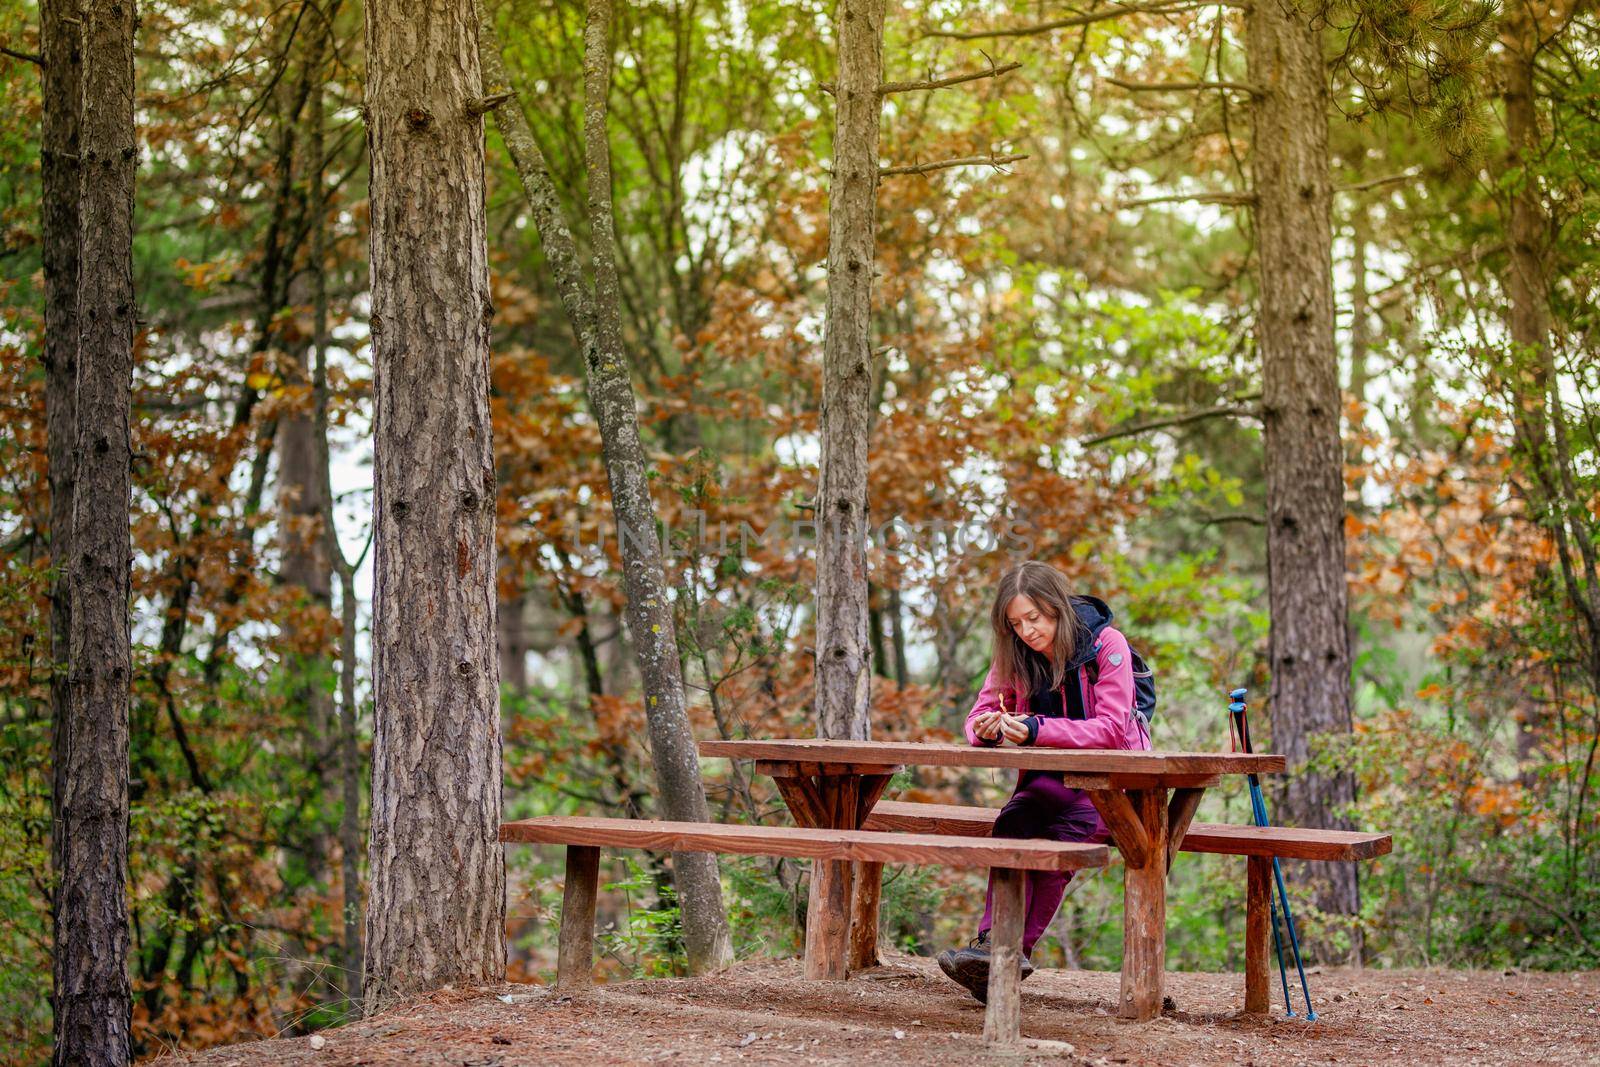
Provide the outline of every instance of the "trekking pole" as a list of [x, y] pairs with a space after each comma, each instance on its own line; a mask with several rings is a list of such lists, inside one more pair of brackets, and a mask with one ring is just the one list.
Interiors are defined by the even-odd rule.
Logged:
[[[1247, 689], [1239, 688], [1230, 693], [1230, 741], [1236, 750], [1250, 752], [1245, 732], [1247, 728], [1244, 720], [1245, 706], [1243, 702]], [[1269, 886], [1268, 892], [1272, 939], [1279, 969], [1286, 1016], [1291, 1018], [1295, 1016], [1290, 999], [1286, 969], [1279, 932], [1276, 902]], [[1257, 808], [1258, 780], [1256, 774], [1249, 774], [1248, 779], [1253, 821], [1259, 826], [1265, 824], [1264, 812]]]
[[[1286, 891], [1279, 858], [1273, 855], [1272, 864], [1278, 897], [1282, 904], [1285, 922], [1307, 1009], [1305, 1019], [1313, 1022], [1317, 1017], [1310, 1000], [1308, 982], [1303, 966], [1295, 924]], [[1247, 754], [1252, 753], [1245, 702], [1246, 689], [1240, 688], [1230, 692], [1231, 702], [1229, 706], [1242, 751]], [[1254, 818], [1257, 826], [1264, 827], [1270, 825], [1258, 775], [1249, 773], [1248, 780]], [[1275, 945], [1278, 951], [1280, 977], [1283, 981], [1287, 1016], [1294, 1017], [1289, 1001], [1286, 974], [1277, 928], [1276, 912], [1274, 908], [1271, 915]]]

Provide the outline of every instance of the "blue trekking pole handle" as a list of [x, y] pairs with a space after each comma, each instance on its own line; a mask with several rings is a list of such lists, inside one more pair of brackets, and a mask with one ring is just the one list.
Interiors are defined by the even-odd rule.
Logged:
[[[1279, 898], [1282, 902], [1285, 922], [1307, 1010], [1306, 1019], [1313, 1022], [1317, 1017], [1310, 1000], [1308, 984], [1298, 943], [1297, 930], [1285, 886], [1279, 857], [1273, 856], [1272, 865]], [[1248, 754], [1251, 749], [1243, 699], [1248, 690], [1238, 689], [1231, 693], [1230, 711], [1237, 717], [1242, 748]], [[1252, 773], [1248, 775], [1254, 816], [1259, 827], [1270, 826], [1258, 776]], [[1292, 1017], [1293, 1012], [1287, 1008], [1287, 984], [1282, 961], [1280, 944], [1280, 975], [1284, 978], [1286, 1007], [1286, 1014]], [[1273, 917], [1275, 944], [1277, 937], [1275, 913]]]
[[[1286, 1017], [1295, 1018], [1288, 986], [1287, 975], [1277, 917], [1277, 907], [1270, 886], [1268, 892], [1270, 922], [1274, 949], [1279, 969]], [[1241, 750], [1248, 753], [1250, 749], [1247, 731], [1244, 698], [1248, 690], [1241, 688], [1231, 692], [1229, 708], [1231, 724], [1237, 736], [1237, 742]], [[1261, 799], [1258, 777], [1252, 773], [1247, 776], [1253, 820], [1258, 827], [1265, 824], [1264, 803]]]

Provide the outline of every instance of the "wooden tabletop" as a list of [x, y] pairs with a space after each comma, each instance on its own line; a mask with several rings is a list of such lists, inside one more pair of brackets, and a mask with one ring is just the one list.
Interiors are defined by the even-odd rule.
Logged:
[[1194, 775], [1273, 773], [1285, 770], [1285, 757], [1277, 754], [1203, 753], [998, 746], [988, 747], [946, 743], [890, 742], [804, 739], [703, 741], [697, 745], [700, 756], [819, 763], [898, 765], [903, 764], [1009, 768], [1074, 772], [1083, 774]]

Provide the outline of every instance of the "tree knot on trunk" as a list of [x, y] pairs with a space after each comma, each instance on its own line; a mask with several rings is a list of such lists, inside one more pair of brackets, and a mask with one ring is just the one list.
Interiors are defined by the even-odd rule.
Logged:
[[407, 126], [414, 132], [423, 132], [431, 126], [433, 120], [430, 112], [423, 108], [413, 108], [406, 112], [405, 119]]

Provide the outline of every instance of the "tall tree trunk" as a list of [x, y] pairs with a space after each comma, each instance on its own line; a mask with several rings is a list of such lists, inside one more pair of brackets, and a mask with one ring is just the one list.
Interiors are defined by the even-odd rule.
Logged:
[[834, 96], [836, 111], [829, 216], [830, 233], [825, 327], [820, 472], [814, 512], [817, 524], [815, 715], [819, 737], [865, 740], [870, 736], [869, 695], [871, 673], [866, 560], [868, 427], [871, 411], [870, 317], [875, 251], [875, 222], [885, 0], [839, 0], [836, 17], [839, 63]]
[[[283, 417], [278, 429], [279, 470], [277, 488], [279, 506], [280, 578], [285, 585], [298, 591], [304, 606], [321, 614], [332, 610], [332, 574], [320, 526], [327, 508], [322, 496], [324, 488], [314, 411], [296, 411]], [[320, 813], [327, 771], [327, 757], [332, 748], [333, 697], [327, 685], [331, 665], [326, 654], [298, 651], [324, 629], [319, 622], [297, 611], [291, 615], [284, 638], [296, 651], [289, 657], [291, 706], [299, 717], [305, 765], [311, 770], [318, 811], [305, 839], [306, 876], [316, 883], [324, 877], [332, 829]], [[296, 340], [292, 365], [296, 386], [309, 384], [311, 373], [308, 347]], [[298, 279], [291, 287], [291, 301], [298, 304], [310, 301], [308, 279]]]
[[[1355, 799], [1352, 774], [1310, 774], [1303, 769], [1313, 736], [1351, 732], [1349, 647], [1339, 381], [1334, 335], [1326, 76], [1318, 32], [1310, 15], [1291, 0], [1262, 0], [1251, 7], [1246, 20], [1246, 52], [1250, 81], [1265, 91], [1255, 105], [1252, 161], [1261, 292], [1256, 338], [1262, 357], [1265, 474], [1267, 486], [1272, 741], [1288, 759], [1284, 822], [1312, 826], [1348, 826], [1333, 811]], [[1357, 864], [1324, 864], [1318, 880], [1320, 905], [1329, 912], [1358, 914]]]
[[375, 372], [375, 580], [373, 622], [375, 693], [365, 1000], [371, 1010], [394, 996], [454, 983], [475, 984], [502, 981], [505, 971], [505, 869], [499, 830], [502, 784], [496, 629], [495, 481], [488, 400], [490, 299], [486, 236], [482, 96], [473, 0], [448, 0], [424, 7], [395, 0], [370, 0], [366, 10], [368, 74], [366, 113], [370, 151], [372, 330]]
[[75, 416], [78, 338], [79, 204], [79, 131], [81, 102], [81, 17], [79, 0], [40, 0], [41, 73], [43, 106], [41, 140], [41, 231], [45, 302], [44, 362], [45, 366], [51, 575], [51, 673], [52, 750], [56, 755], [52, 767], [52, 870], [58, 877], [62, 869], [63, 821], [68, 763], [63, 758], [70, 714], [70, 592], [67, 569], [72, 562], [71, 535], [75, 479], [74, 462], [77, 428]]
[[[588, 11], [585, 36], [585, 139], [590, 221], [593, 232], [595, 290], [586, 292], [576, 246], [561, 214], [555, 188], [519, 104], [497, 108], [497, 124], [520, 177], [565, 310], [584, 355], [588, 402], [602, 434], [603, 455], [624, 565], [625, 615], [643, 685], [650, 744], [662, 816], [674, 821], [709, 821], [710, 816], [686, 705], [671, 602], [667, 596], [654, 504], [650, 497], [631, 378], [623, 344], [615, 257], [609, 145], [606, 122], [610, 75], [610, 4], [599, 0]], [[731, 940], [720, 894], [720, 877], [715, 857], [707, 853], [677, 853], [673, 859], [690, 969], [697, 973], [723, 967], [732, 960]], [[484, 15], [481, 29], [487, 83], [497, 89], [510, 86], [490, 17]]]
[[[326, 511], [314, 392], [311, 388], [313, 347], [316, 340], [314, 323], [309, 331], [297, 326], [287, 343], [290, 385], [309, 390], [311, 405], [284, 413], [277, 430], [280, 577], [284, 584], [300, 591], [304, 604], [322, 614], [332, 610], [332, 576], [326, 541], [319, 529]], [[317, 812], [304, 842], [308, 878], [317, 883], [324, 877], [332, 829], [320, 814], [329, 754], [333, 747], [333, 695], [326, 685], [331, 665], [325, 653], [297, 651], [307, 643], [303, 614], [293, 613], [285, 637], [297, 650], [290, 658], [292, 706], [300, 715], [305, 761], [313, 776]], [[322, 85], [325, 78], [324, 57], [330, 31], [321, 17], [301, 47], [293, 49], [302, 66], [300, 78], [286, 81], [279, 94], [285, 100], [279, 120], [290, 127], [305, 121], [307, 151], [287, 154], [288, 178], [313, 228], [318, 222], [309, 215], [321, 206], [315, 197], [324, 184], [324, 163], [320, 147]], [[300, 309], [315, 302], [315, 288], [321, 283], [322, 263], [313, 262], [300, 269], [290, 269], [287, 290], [297, 324], [305, 321]], [[319, 633], [323, 627], [313, 622], [309, 631]], [[326, 17], [337, 13], [337, 0]]]
[[[1352, 214], [1351, 295], [1350, 364], [1347, 390], [1353, 398], [1364, 405], [1371, 376], [1369, 357], [1375, 341], [1367, 264], [1372, 224], [1369, 204], [1363, 202], [1357, 204]], [[1351, 455], [1352, 461], [1359, 462], [1360, 454], [1358, 450]]]
[[[585, 144], [592, 246], [594, 250], [594, 349], [585, 351], [589, 401], [602, 433], [604, 459], [624, 559], [627, 626], [632, 636], [644, 688], [652, 754], [663, 812], [669, 820], [709, 821], [710, 815], [687, 711], [672, 606], [667, 589], [635, 408], [634, 394], [623, 345], [615, 252], [607, 107], [610, 85], [610, 0], [590, 0], [585, 31]], [[732, 959], [731, 937], [722, 905], [717, 861], [712, 853], [674, 853], [674, 877], [683, 905], [685, 939], [690, 968], [697, 973], [726, 966]]]
[[1509, 267], [1504, 281], [1508, 298], [1507, 321], [1513, 343], [1520, 349], [1513, 359], [1519, 394], [1529, 402], [1516, 413], [1527, 422], [1525, 432], [1530, 444], [1542, 451], [1549, 447], [1544, 395], [1547, 391], [1542, 354], [1549, 346], [1549, 290], [1545, 261], [1550, 241], [1549, 223], [1532, 168], [1540, 152], [1534, 67], [1539, 35], [1528, 0], [1509, 0], [1505, 7], [1501, 25], [1502, 57], [1501, 66], [1509, 167], [1524, 173], [1510, 195], [1507, 213]]
[[[1519, 453], [1528, 470], [1539, 521], [1552, 532], [1564, 594], [1581, 627], [1584, 666], [1596, 691], [1600, 693], [1600, 560], [1583, 492], [1575, 478], [1569, 429], [1551, 340], [1550, 249], [1555, 235], [1535, 170], [1543, 150], [1534, 73], [1542, 43], [1536, 12], [1528, 0], [1509, 0], [1502, 10], [1502, 89], [1508, 149], [1507, 170], [1518, 175], [1505, 208], [1509, 261], [1504, 282], [1507, 298], [1506, 320], [1513, 347], [1509, 360], [1512, 414]], [[1522, 700], [1517, 706], [1519, 763], [1534, 755], [1548, 714], [1537, 702]]]
[[[311, 213], [313, 321], [312, 328], [312, 377], [314, 434], [320, 487], [322, 551], [339, 579], [340, 599], [338, 754], [341, 792], [340, 843], [342, 896], [341, 989], [347, 1009], [359, 1014], [363, 999], [364, 974], [360, 867], [360, 762], [356, 724], [357, 608], [354, 565], [344, 555], [339, 541], [333, 501], [329, 436], [329, 393], [327, 367], [329, 303], [327, 289], [327, 250], [326, 221], [331, 207], [321, 166], [314, 173], [310, 207]], [[324, 160], [325, 115], [321, 86], [314, 93], [310, 145], [312, 159]]]
[[889, 604], [894, 666], [894, 676], [898, 686], [903, 688], [909, 683], [909, 678], [902, 601], [898, 581], [889, 588]]
[[529, 684], [527, 662], [530, 646], [527, 637], [527, 616], [528, 598], [526, 592], [519, 590], [513, 597], [502, 601], [499, 607], [498, 633], [498, 649], [502, 685], [518, 696], [525, 694]]
[[129, 928], [126, 894], [129, 805], [129, 715], [131, 656], [128, 607], [131, 559], [130, 398], [136, 309], [132, 265], [132, 233], [137, 146], [134, 127], [134, 5], [128, 0], [89, 0], [83, 5], [80, 239], [74, 496], [68, 569], [70, 625], [68, 703], [54, 758], [64, 768], [53, 852], [61, 860], [54, 908], [55, 1063], [72, 1065], [125, 1064], [130, 1056], [131, 990], [127, 971]]

